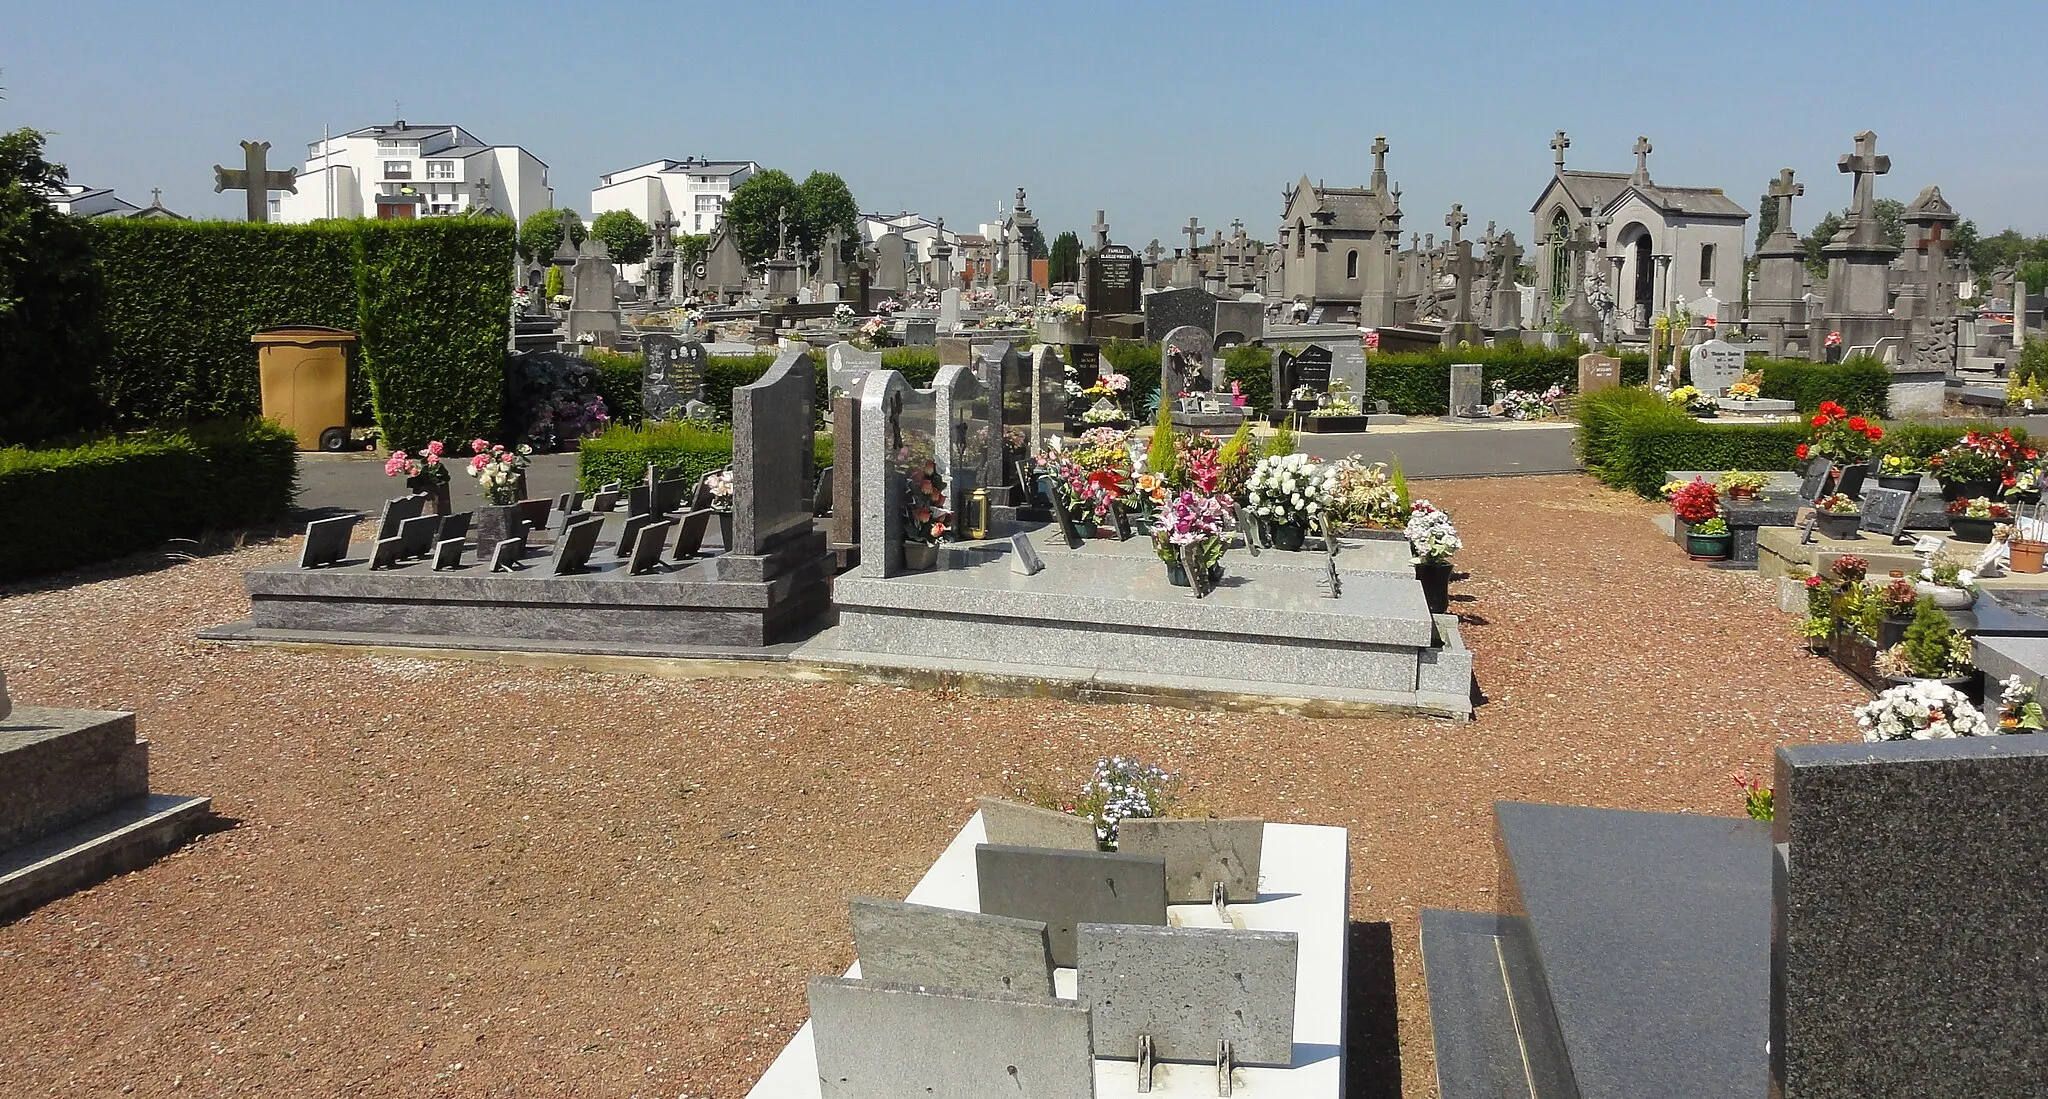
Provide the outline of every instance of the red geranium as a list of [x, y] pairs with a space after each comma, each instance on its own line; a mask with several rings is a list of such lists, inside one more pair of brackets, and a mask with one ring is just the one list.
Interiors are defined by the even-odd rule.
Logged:
[[1813, 440], [1799, 453], [1801, 458], [1812, 456], [1827, 458], [1841, 464], [1852, 464], [1869, 458], [1873, 449], [1872, 445], [1883, 437], [1882, 428], [1859, 415], [1851, 417], [1844, 407], [1833, 401], [1824, 401], [1810, 423], [1814, 430]]
[[1719, 493], [1717, 487], [1699, 478], [1674, 491], [1671, 500], [1672, 510], [1679, 519], [1692, 524], [1700, 523], [1719, 515]]

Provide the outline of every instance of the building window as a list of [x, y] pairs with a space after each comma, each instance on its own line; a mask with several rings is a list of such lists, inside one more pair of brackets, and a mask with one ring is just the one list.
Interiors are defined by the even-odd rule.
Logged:
[[1714, 268], [1715, 248], [1714, 244], [1702, 244], [1700, 252], [1699, 282], [1703, 285], [1711, 285], [1714, 281]]
[[1306, 244], [1305, 222], [1298, 221], [1295, 230], [1296, 258], [1305, 258]]
[[703, 214], [697, 214], [692, 217], [694, 217], [694, 223], [693, 232], [702, 232], [703, 228]]
[[1357, 250], [1350, 250], [1347, 255], [1346, 278], [1354, 281], [1358, 276], [1358, 254]]
[[695, 211], [702, 213], [716, 212], [721, 204], [718, 195], [696, 195], [695, 200]]
[[412, 179], [412, 166], [410, 161], [402, 160], [391, 160], [384, 163], [383, 174], [386, 179]]
[[428, 160], [426, 164], [426, 178], [430, 180], [456, 180], [455, 162], [451, 160]]
[[1554, 303], [1562, 303], [1570, 297], [1573, 266], [1570, 253], [1564, 247], [1571, 235], [1571, 225], [1564, 211], [1560, 209], [1554, 212], [1550, 228], [1550, 238], [1551, 296]]
[[395, 157], [415, 155], [418, 151], [418, 143], [411, 141], [379, 139], [376, 144], [377, 155], [381, 157]]

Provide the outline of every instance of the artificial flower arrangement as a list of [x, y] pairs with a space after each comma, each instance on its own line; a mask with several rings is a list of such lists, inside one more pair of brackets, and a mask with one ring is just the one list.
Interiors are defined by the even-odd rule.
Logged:
[[447, 484], [451, 477], [442, 459], [445, 452], [444, 444], [437, 439], [428, 442], [418, 455], [410, 455], [404, 450], [394, 451], [385, 464], [386, 476], [404, 476], [409, 482], [423, 478], [436, 485]]
[[1115, 850], [1119, 823], [1125, 819], [1165, 818], [1185, 796], [1186, 784], [1178, 775], [1133, 757], [1114, 756], [1098, 760], [1091, 777], [1073, 798], [1052, 793], [1042, 783], [1024, 783], [1015, 788], [1019, 799], [1043, 808], [1086, 818], [1093, 823], [1099, 848]]
[[1043, 304], [1037, 307], [1036, 314], [1037, 318], [1059, 323], [1075, 323], [1085, 319], [1087, 310], [1085, 303], [1077, 302], [1056, 301]]
[[890, 319], [879, 312], [862, 323], [857, 330], [858, 336], [871, 350], [889, 346], [891, 340]]
[[840, 303], [834, 308], [833, 318], [835, 323], [842, 324], [849, 322], [856, 313], [849, 303]]
[[1670, 402], [1681, 407], [1689, 414], [1696, 416], [1706, 415], [1717, 411], [1719, 406], [1715, 399], [1692, 385], [1684, 385], [1667, 395]]
[[1336, 472], [1324, 468], [1307, 455], [1297, 453], [1263, 457], [1252, 470], [1246, 484], [1247, 502], [1251, 515], [1270, 526], [1299, 526], [1305, 528], [1326, 509], [1336, 486]]
[[1967, 518], [2000, 521], [2009, 520], [2012, 516], [2011, 509], [2005, 504], [1993, 501], [1986, 497], [1977, 497], [1969, 499], [1959, 499], [1950, 503], [1945, 510], [1948, 515]]
[[476, 480], [487, 503], [496, 506], [516, 504], [523, 473], [528, 467], [532, 447], [523, 444], [515, 448], [509, 448], [478, 438], [470, 443], [473, 454], [467, 472]]
[[1359, 455], [1351, 455], [1332, 464], [1336, 479], [1327, 506], [1334, 529], [1341, 530], [1357, 527], [1377, 529], [1398, 529], [1404, 526], [1411, 510], [1405, 496], [1405, 483], [1393, 476], [1386, 463], [1369, 463]]
[[1728, 399], [1738, 402], [1748, 402], [1757, 400], [1761, 398], [1761, 387], [1759, 383], [1749, 381], [1745, 378], [1730, 385], [1728, 389]]
[[1719, 479], [1719, 488], [1730, 497], [1746, 497], [1758, 495], [1770, 482], [1770, 476], [1764, 472], [1730, 470], [1723, 473]]
[[1867, 460], [1884, 434], [1882, 427], [1859, 415], [1851, 416], [1844, 407], [1832, 401], [1824, 401], [1810, 423], [1814, 433], [1809, 441], [1798, 445], [1796, 452], [1799, 459], [1826, 458], [1840, 466]]
[[707, 486], [710, 496], [709, 507], [718, 512], [730, 512], [733, 508], [733, 478], [730, 470], [718, 470], [707, 477]]
[[1869, 703], [1855, 708], [1854, 713], [1866, 741], [1921, 739], [1942, 739], [1993, 734], [1993, 727], [1959, 690], [1937, 681], [1924, 680], [1888, 688]]
[[1111, 521], [1111, 510], [1128, 490], [1131, 465], [1127, 433], [1109, 428], [1092, 428], [1084, 432], [1073, 446], [1061, 445], [1058, 439], [1037, 460], [1037, 472], [1052, 479], [1064, 498], [1062, 502], [1076, 522], [1105, 523]]
[[1566, 393], [1561, 385], [1553, 385], [1540, 395], [1518, 390], [1509, 390], [1504, 379], [1494, 379], [1491, 384], [1495, 397], [1495, 407], [1499, 414], [1509, 419], [1521, 421], [1553, 418], [1557, 415]]
[[[929, 545], [940, 544], [951, 527], [951, 513], [944, 508], [945, 482], [931, 460], [911, 463], [906, 470], [902, 520], [903, 535], [906, 542]], [[899, 451], [899, 461], [910, 461], [911, 455], [907, 448]]]
[[1079, 392], [1079, 396], [1093, 400], [1106, 398], [1116, 400], [1128, 392], [1130, 381], [1129, 376], [1111, 371], [1099, 375], [1095, 385]]
[[1821, 497], [1815, 504], [1819, 511], [1832, 515], [1855, 515], [1860, 513], [1860, 506], [1856, 499], [1841, 493], [1836, 493]]
[[1678, 519], [1693, 526], [1719, 516], [1719, 491], [1716, 486], [1701, 479], [1696, 479], [1676, 490], [1671, 496], [1671, 509]]
[[1967, 431], [1961, 439], [1931, 456], [1927, 463], [1929, 469], [1943, 485], [1992, 481], [2007, 489], [2016, 483], [2023, 464], [2038, 461], [2040, 452], [2017, 439], [2009, 428], [1993, 432]]
[[1213, 572], [1219, 568], [1228, 545], [1228, 535], [1236, 528], [1235, 520], [1226, 502], [1220, 498], [1185, 490], [1168, 495], [1154, 519], [1152, 538], [1157, 556], [1168, 565], [1170, 576], [1175, 569], [1184, 567], [1183, 547], [1196, 545], [1202, 567]]
[[1360, 411], [1360, 401], [1352, 396], [1349, 383], [1340, 377], [1330, 380], [1328, 391], [1320, 397], [1319, 406], [1311, 414], [1318, 417], [1359, 415]]
[[1447, 563], [1463, 546], [1449, 515], [1426, 500], [1414, 502], [1406, 528], [1406, 534], [1414, 557], [1421, 563]]
[[2016, 674], [2000, 682], [2001, 693], [1999, 728], [2008, 733], [2038, 732], [2048, 728], [2048, 714], [2036, 697], [2036, 690]]

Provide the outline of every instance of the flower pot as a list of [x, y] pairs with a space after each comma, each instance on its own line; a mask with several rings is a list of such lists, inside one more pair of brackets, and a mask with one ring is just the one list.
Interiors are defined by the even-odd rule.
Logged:
[[1821, 512], [1816, 515], [1817, 529], [1821, 535], [1833, 539], [1852, 539], [1856, 537], [1860, 518], [1860, 513], [1836, 514]]
[[1901, 618], [1887, 617], [1880, 621], [1877, 642], [1879, 649], [1888, 649], [1902, 641], [1907, 627], [1911, 624], [1912, 619], [1908, 617]]
[[408, 478], [406, 482], [408, 488], [415, 493], [424, 493], [428, 496], [423, 514], [447, 515], [452, 513], [449, 482], [424, 475]]
[[1915, 590], [1918, 595], [1930, 597], [1938, 608], [1946, 610], [1958, 610], [1970, 607], [1975, 601], [1975, 594], [1967, 589], [1942, 586], [1925, 581], [1915, 582]]
[[1298, 523], [1286, 523], [1284, 524], [1269, 524], [1266, 528], [1269, 543], [1273, 548], [1286, 551], [1301, 551], [1306, 533], [1305, 525]]
[[1902, 475], [1879, 475], [1878, 480], [1879, 486], [1888, 489], [1911, 492], [1919, 490], [1922, 480], [1920, 474], [1904, 474]]
[[928, 571], [937, 564], [938, 545], [934, 544], [912, 542], [903, 544], [903, 564], [907, 571]]
[[2043, 571], [2044, 555], [2048, 555], [2048, 542], [2021, 538], [2014, 538], [2009, 541], [2009, 568], [2014, 573], [2038, 574]]
[[1988, 479], [1982, 480], [1949, 482], [1941, 481], [1941, 496], [1944, 501], [1952, 502], [1958, 499], [1997, 498], [2002, 488], [2000, 481]]
[[731, 552], [733, 544], [733, 514], [729, 511], [720, 511], [715, 513], [720, 535], [722, 549], [726, 552]]
[[1759, 494], [1758, 489], [1746, 485], [1733, 487], [1727, 490], [1727, 494], [1730, 499], [1747, 500], [1754, 500]]
[[526, 529], [519, 504], [485, 505], [476, 509], [473, 526], [479, 555], [487, 555], [502, 541], [523, 535]]
[[[1190, 586], [1189, 578], [1183, 564], [1178, 561], [1165, 561], [1168, 582], [1174, 586]], [[1209, 581], [1213, 585], [1223, 577], [1223, 568], [1220, 563], [1209, 567]]]
[[1422, 586], [1429, 611], [1433, 614], [1448, 614], [1449, 588], [1453, 565], [1447, 560], [1419, 560], [1415, 565], [1415, 574]]
[[1723, 560], [1730, 556], [1732, 549], [1733, 532], [1717, 534], [1703, 534], [1688, 530], [1685, 544], [1687, 553], [1696, 560]]
[[1975, 518], [1966, 516], [1952, 515], [1948, 518], [1953, 537], [1958, 540], [1975, 543], [1987, 543], [1991, 541], [1994, 529], [1998, 521], [1990, 518]]

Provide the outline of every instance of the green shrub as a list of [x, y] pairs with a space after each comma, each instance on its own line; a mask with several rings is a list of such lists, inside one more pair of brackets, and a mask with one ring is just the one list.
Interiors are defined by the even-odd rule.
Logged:
[[1789, 470], [1796, 460], [1796, 447], [1809, 438], [1810, 428], [1804, 424], [1707, 424], [1692, 418], [1646, 387], [1622, 387], [1580, 397], [1577, 445], [1582, 462], [1600, 481], [1613, 487], [1633, 490], [1646, 498], [1656, 497], [1670, 470]]
[[[893, 347], [882, 350], [882, 363], [885, 368], [899, 371], [912, 388], [929, 388], [933, 383], [940, 364], [936, 348], [926, 347]], [[820, 355], [821, 371], [823, 361]]]
[[644, 354], [619, 352], [603, 348], [591, 348], [583, 351], [581, 356], [597, 365], [599, 372], [598, 392], [605, 402], [608, 414], [614, 423], [636, 427], [644, 420], [643, 386]]
[[1242, 344], [1229, 349], [1224, 356], [1225, 382], [1236, 381], [1245, 395], [1247, 404], [1257, 409], [1270, 411], [1273, 407], [1272, 376], [1273, 349], [1253, 344]]
[[58, 212], [47, 197], [48, 189], [64, 182], [66, 169], [43, 159], [44, 134], [25, 127], [0, 135], [0, 443], [29, 444], [104, 424], [105, 413], [90, 374], [105, 349], [102, 307], [104, 288], [86, 221]]
[[1502, 380], [1508, 388], [1541, 394], [1555, 384], [1569, 391], [1576, 388], [1579, 356], [1585, 353], [1585, 347], [1575, 344], [1556, 349], [1513, 345], [1507, 347], [1380, 354], [1371, 354], [1368, 359], [1366, 392], [1360, 396], [1369, 410], [1377, 400], [1386, 400], [1392, 413], [1408, 415], [1442, 415], [1448, 412], [1450, 369], [1451, 364], [1474, 363], [1481, 365], [1486, 397], [1490, 398], [1492, 381]]
[[1161, 389], [1161, 352], [1158, 344], [1115, 339], [1101, 347], [1101, 357], [1106, 369], [1130, 377], [1130, 383], [1127, 392], [1132, 401], [1142, 402], [1146, 395]]
[[87, 504], [67, 509], [62, 521], [48, 524], [13, 523], [0, 538], [0, 579], [11, 580], [109, 560], [182, 538], [282, 519], [290, 511], [297, 477], [296, 439], [269, 421], [213, 422], [187, 429], [99, 439], [62, 449], [0, 450], [0, 506], [19, 516], [46, 511], [52, 501], [81, 501]]
[[[708, 356], [706, 363], [704, 388], [706, 404], [710, 406], [717, 421], [721, 423], [730, 423], [732, 415], [732, 389], [758, 381], [772, 366], [776, 357], [774, 353], [764, 352], [748, 355], [727, 356], [723, 355]], [[820, 376], [824, 374], [821, 354], [818, 361]]]
[[[650, 461], [663, 479], [683, 477], [693, 480], [732, 463], [732, 437], [729, 429], [682, 422], [664, 422], [635, 427], [614, 425], [598, 436], [584, 439], [579, 452], [578, 485], [588, 493], [609, 482], [634, 483], [642, 478]], [[821, 470], [832, 463], [833, 439], [822, 432], [814, 437], [814, 468]]]
[[515, 243], [514, 223], [504, 218], [439, 218], [408, 222], [374, 221], [352, 223], [359, 249], [356, 267], [362, 368], [369, 381], [378, 429], [386, 446], [411, 448], [437, 437], [495, 437], [503, 429], [504, 376]]
[[1814, 363], [1801, 360], [1767, 360], [1751, 363], [1751, 369], [1762, 372], [1762, 396], [1771, 399], [1793, 400], [1802, 413], [1813, 413], [1825, 401], [1835, 401], [1851, 413], [1882, 418], [1888, 414], [1888, 391], [1892, 374], [1884, 364], [1869, 356], [1857, 356], [1838, 364]]

